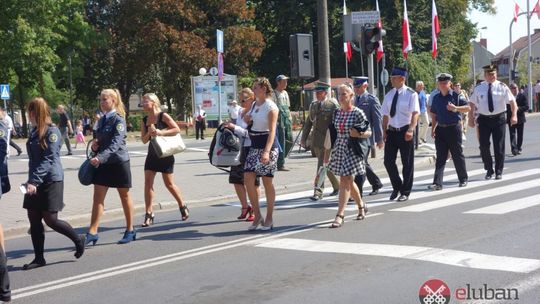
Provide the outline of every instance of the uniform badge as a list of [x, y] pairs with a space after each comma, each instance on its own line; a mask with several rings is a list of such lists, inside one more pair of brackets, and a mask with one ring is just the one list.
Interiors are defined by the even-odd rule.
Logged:
[[5, 133], [3, 130], [0, 130], [0, 137], [4, 137]]
[[54, 143], [58, 141], [58, 137], [56, 133], [55, 135], [54, 133], [50, 135], [49, 138], [49, 142]]
[[120, 124], [117, 124], [116, 129], [121, 132], [122, 131], [124, 131], [124, 125], [122, 123], [118, 123]]

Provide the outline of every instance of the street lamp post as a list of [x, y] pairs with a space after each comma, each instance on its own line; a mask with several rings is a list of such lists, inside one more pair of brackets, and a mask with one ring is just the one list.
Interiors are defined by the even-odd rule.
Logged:
[[69, 80], [70, 84], [69, 91], [70, 111], [71, 119], [73, 119], [73, 109], [74, 105], [72, 89], [73, 89], [72, 78], [72, 51], [71, 50], [68, 56], [69, 70]]

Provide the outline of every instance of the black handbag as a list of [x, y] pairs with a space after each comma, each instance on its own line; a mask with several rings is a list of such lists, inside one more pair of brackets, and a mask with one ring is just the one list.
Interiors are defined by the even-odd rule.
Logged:
[[[369, 138], [361, 138], [349, 137], [348, 145], [351, 149], [355, 155], [359, 156], [360, 158], [364, 159], [368, 156], [369, 146]], [[369, 123], [366, 119], [360, 123], [353, 125], [353, 128], [360, 132], [366, 132], [369, 128]]]
[[78, 172], [78, 177], [81, 184], [86, 186], [92, 184], [97, 168], [93, 166], [90, 162], [91, 156], [93, 157], [94, 156], [89, 154], [90, 147], [93, 140], [90, 140], [87, 145], [86, 150], [86, 156], [87, 158], [81, 165]]

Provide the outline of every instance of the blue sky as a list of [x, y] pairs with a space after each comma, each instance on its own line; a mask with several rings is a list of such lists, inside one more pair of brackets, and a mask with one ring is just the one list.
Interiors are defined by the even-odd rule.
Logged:
[[[478, 41], [480, 37], [487, 39], [487, 46], [488, 50], [495, 54], [499, 52], [509, 45], [509, 29], [513, 16], [514, 4], [514, 0], [495, 0], [495, 4], [497, 8], [497, 15], [491, 15], [474, 11], [469, 14], [469, 18], [473, 23], [477, 23], [477, 27], [480, 28], [485, 26], [488, 29], [480, 30], [477, 39]], [[525, 15], [521, 15], [518, 19], [517, 23], [514, 23], [512, 27], [512, 39], [514, 41], [523, 36], [527, 36], [527, 20]], [[531, 18], [531, 33], [533, 33], [535, 28], [540, 29], [540, 20], [535, 14]], [[523, 12], [527, 10], [527, 0], [516, 0], [516, 2], [520, 7]], [[532, 11], [537, 1], [538, 0], [528, 0], [530, 4], [530, 10]]]

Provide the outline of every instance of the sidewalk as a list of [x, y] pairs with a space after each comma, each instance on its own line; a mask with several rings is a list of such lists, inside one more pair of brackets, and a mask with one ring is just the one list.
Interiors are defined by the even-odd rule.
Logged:
[[[237, 201], [233, 187], [228, 184], [228, 173], [221, 171], [210, 165], [205, 152], [194, 149], [177, 155], [175, 167], [175, 181], [182, 191], [183, 198], [189, 204], [192, 216], [190, 220], [196, 220], [197, 207]], [[79, 184], [77, 176], [78, 167], [83, 160], [82, 156], [74, 157], [63, 156], [62, 161], [65, 174], [65, 183], [64, 200], [66, 207], [60, 214], [60, 218], [65, 220], [75, 227], [85, 227], [89, 226], [93, 190], [92, 186], [85, 187]], [[18, 192], [18, 185], [26, 179], [27, 170], [26, 163], [23, 159], [13, 157], [10, 161], [10, 176], [12, 187], [11, 192], [3, 196], [0, 202], [0, 222], [3, 226], [7, 238], [12, 238], [26, 233], [29, 226], [26, 216], [26, 210], [22, 208], [23, 195]], [[312, 189], [313, 181], [316, 172], [316, 158], [311, 157], [309, 152], [298, 152], [298, 147], [295, 147], [285, 165], [292, 171], [284, 172], [277, 172], [274, 182], [277, 195]], [[143, 166], [145, 158], [144, 153], [134, 152], [131, 156], [133, 187], [130, 191], [135, 205], [135, 226], [140, 225], [144, 211], [144, 181]], [[155, 185], [156, 195], [154, 205], [155, 212], [178, 210], [177, 204], [164, 186], [160, 176], [156, 176]], [[116, 219], [123, 219], [123, 213], [118, 195], [114, 189], [110, 189], [106, 199], [102, 223]], [[428, 144], [420, 147], [415, 153], [415, 167], [425, 166], [434, 163], [434, 151], [428, 150]], [[387, 176], [383, 163], [383, 150], [377, 150], [375, 158], [370, 158], [369, 162], [376, 173], [382, 176]], [[128, 143], [128, 147], [138, 147], [144, 144], [132, 138]], [[186, 138], [185, 141], [188, 148], [198, 142], [191, 138]], [[206, 138], [205, 143], [210, 144], [211, 138]], [[398, 167], [402, 161], [397, 159]]]

